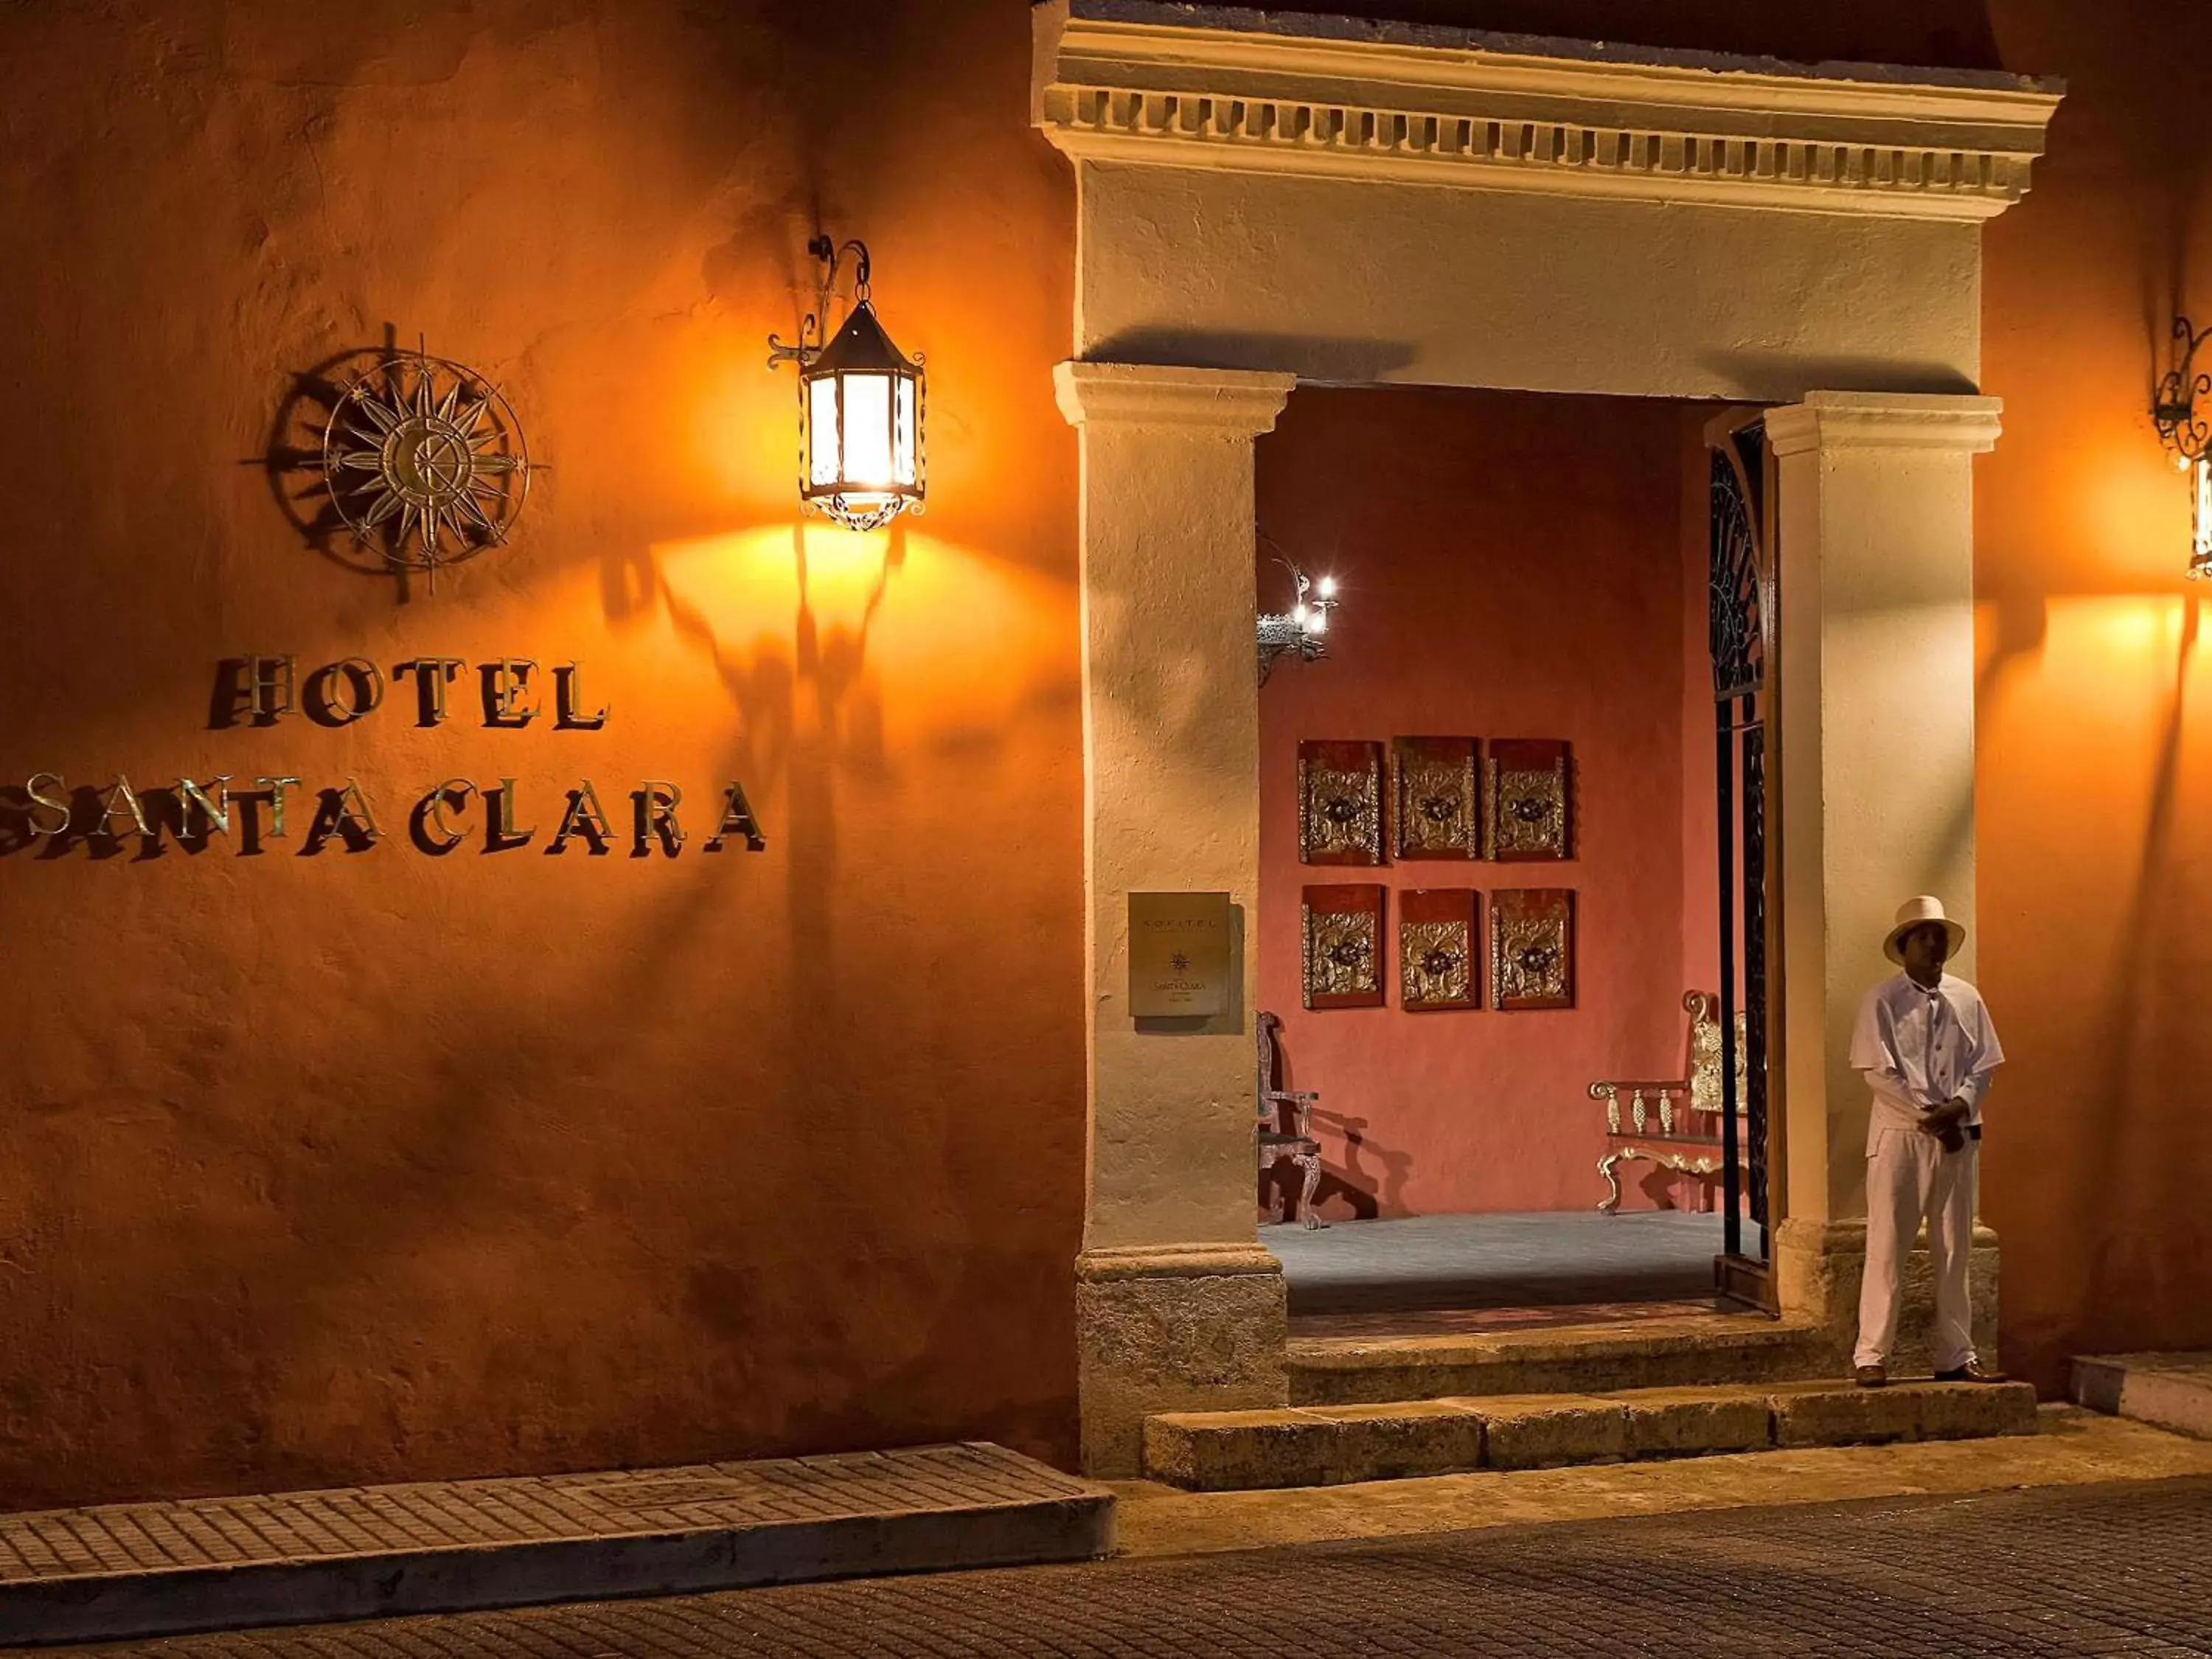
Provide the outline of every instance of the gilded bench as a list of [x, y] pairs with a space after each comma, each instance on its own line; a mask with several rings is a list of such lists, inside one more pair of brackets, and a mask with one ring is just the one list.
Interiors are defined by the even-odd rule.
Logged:
[[[1703, 1208], [1709, 1209], [1723, 1174], [1722, 1048], [1718, 1000], [1713, 994], [1693, 991], [1685, 994], [1682, 1006], [1691, 1017], [1687, 1077], [1663, 1081], [1601, 1080], [1589, 1085], [1589, 1097], [1604, 1103], [1607, 1111], [1607, 1149], [1597, 1165], [1608, 1193], [1597, 1206], [1605, 1214], [1616, 1212], [1623, 1197], [1618, 1170], [1624, 1162], [1644, 1161], [1698, 1182]], [[1739, 1127], [1741, 1121], [1745, 1071], [1744, 1015], [1735, 1015]]]

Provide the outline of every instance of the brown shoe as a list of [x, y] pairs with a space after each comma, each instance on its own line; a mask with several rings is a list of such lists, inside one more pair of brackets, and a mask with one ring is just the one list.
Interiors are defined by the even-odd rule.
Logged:
[[1934, 1381], [1948, 1382], [1996, 1383], [2007, 1380], [2002, 1373], [1984, 1370], [1977, 1361], [1970, 1361], [1965, 1365], [1953, 1369], [1938, 1370], [1933, 1373]]
[[1887, 1386], [1888, 1381], [1886, 1370], [1881, 1364], [1857, 1365], [1855, 1373], [1856, 1384], [1862, 1388], [1875, 1389]]

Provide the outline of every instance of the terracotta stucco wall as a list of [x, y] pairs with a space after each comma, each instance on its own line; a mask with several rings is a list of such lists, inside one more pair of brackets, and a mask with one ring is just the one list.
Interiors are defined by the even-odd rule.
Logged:
[[2177, 303], [2212, 319], [2212, 155], [2187, 115], [2212, 103], [2203, 9], [2181, 0], [2082, 9], [2048, 0], [2002, 0], [1990, 9], [2007, 61], [2049, 66], [2070, 80], [2032, 197], [1987, 231], [1985, 386], [2006, 398], [2006, 437], [1977, 470], [1982, 977], [2010, 1056], [1990, 1108], [1984, 1212], [2003, 1239], [2006, 1358], [2045, 1386], [2057, 1382], [2068, 1352], [2212, 1345], [2212, 1220], [2201, 1197], [2212, 1143], [2202, 1082], [2212, 1063], [2212, 865], [2207, 856], [2212, 785], [2201, 590], [2186, 582], [2186, 497], [2147, 419], [2153, 352]]
[[[716, 1457], [983, 1435], [1066, 1460], [1074, 1442], [1072, 1264], [1083, 1214], [1080, 806], [1072, 438], [1048, 374], [1068, 334], [1073, 201], [1064, 167], [1024, 125], [1025, 21], [1012, 5], [217, 4], [155, 6], [10, 8], [1, 30], [3, 378], [0, 779], [52, 768], [78, 783], [295, 773], [313, 787], [358, 778], [387, 832], [374, 851], [299, 858], [300, 832], [249, 859], [218, 837], [204, 853], [0, 858], [0, 1504]], [[498, 378], [546, 463], [515, 542], [407, 602], [307, 550], [276, 508], [262, 458], [291, 375], [390, 326]], [[765, 334], [798, 323], [805, 239], [816, 221], [873, 243], [878, 303], [902, 344], [930, 354], [932, 514], [888, 539], [795, 532], [792, 380], [764, 370]], [[405, 684], [356, 726], [205, 730], [216, 660], [240, 653], [580, 659], [613, 715], [602, 732], [415, 728]], [[544, 854], [562, 790], [589, 776], [619, 817], [640, 779], [682, 784], [692, 841], [678, 859]], [[407, 842], [409, 804], [447, 776], [517, 782], [528, 848], [426, 858]], [[720, 784], [748, 787], [769, 850], [700, 852]]]
[[[902, 3], [163, 4], [13, 8], [0, 24], [8, 396], [0, 416], [0, 777], [289, 772], [369, 788], [392, 837], [368, 855], [1, 860], [0, 1503], [592, 1464], [983, 1433], [1064, 1457], [1073, 1425], [1071, 1291], [1084, 1183], [1073, 441], [1052, 406], [1049, 369], [1068, 343], [1073, 211], [1067, 172], [1025, 126], [1026, 19], [1018, 0]], [[2203, 1297], [2206, 933], [2202, 663], [2180, 562], [2181, 498], [2143, 420], [2151, 343], [2187, 248], [2191, 301], [2210, 311], [2195, 0], [1913, 0], [1783, 9], [1732, 0], [1358, 0], [1363, 11], [1728, 50], [2014, 67], [2072, 77], [2031, 198], [1987, 232], [1986, 386], [2008, 400], [2007, 439], [1980, 468], [1982, 973], [2014, 1054], [1992, 1116], [1985, 1211], [2006, 1237], [2008, 1362], [2050, 1383], [2071, 1348], [2212, 1341]], [[517, 545], [407, 606], [306, 551], [276, 514], [260, 461], [289, 375], [392, 327], [499, 375], [550, 463]], [[789, 384], [761, 371], [761, 336], [796, 323], [803, 237], [817, 219], [873, 241], [886, 318], [933, 362], [932, 514], [887, 550], [792, 534]], [[215, 659], [247, 650], [583, 659], [617, 713], [604, 733], [415, 732], [392, 705], [352, 730], [204, 731]], [[759, 856], [658, 860], [417, 854], [401, 842], [405, 804], [449, 775], [517, 778], [541, 836], [560, 787], [744, 778], [771, 839]]]
[[[1260, 1006], [1279, 1012], [1290, 1086], [1321, 1091], [1324, 1216], [1589, 1209], [1604, 1192], [1594, 1167], [1604, 1149], [1602, 1109], [1586, 1095], [1593, 1078], [1678, 1076], [1685, 1030], [1677, 965], [1684, 955], [1681, 700], [1684, 667], [1679, 495], [1680, 413], [1673, 403], [1418, 389], [1305, 389], [1257, 447], [1259, 524], [1287, 556], [1345, 584], [1327, 660], [1280, 667], [1261, 693]], [[1397, 861], [1375, 870], [1307, 866], [1298, 862], [1295, 769], [1299, 740], [1434, 733], [1570, 740], [1576, 756], [1577, 856], [1558, 865]], [[1417, 887], [1569, 887], [1578, 893], [1578, 1004], [1571, 1012], [1406, 1013], [1397, 1004], [1395, 900], [1388, 917], [1389, 993], [1384, 1008], [1306, 1012], [1300, 1006], [1301, 886], [1342, 881]], [[1270, 608], [1282, 608], [1286, 580], [1262, 547], [1259, 592]], [[1631, 1182], [1632, 1206], [1653, 1202]]]

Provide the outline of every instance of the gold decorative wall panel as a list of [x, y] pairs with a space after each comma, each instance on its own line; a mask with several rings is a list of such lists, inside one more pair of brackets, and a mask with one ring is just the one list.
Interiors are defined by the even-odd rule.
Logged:
[[1399, 963], [1401, 1007], [1408, 1012], [1474, 1009], [1480, 1006], [1476, 921], [1480, 899], [1473, 890], [1409, 890], [1400, 894]]
[[1474, 860], [1481, 857], [1482, 821], [1477, 740], [1468, 737], [1401, 737], [1393, 739], [1393, 836], [1395, 855], [1405, 860]]
[[1492, 743], [1486, 768], [1489, 787], [1491, 856], [1500, 861], [1564, 860], [1572, 856], [1571, 755], [1566, 743], [1540, 740], [1500, 740]]
[[1503, 1012], [1569, 1009], [1574, 1006], [1575, 894], [1566, 890], [1506, 890], [1492, 895], [1492, 981], [1495, 1007]]
[[1303, 862], [1316, 865], [1377, 866], [1383, 862], [1382, 822], [1382, 750], [1380, 743], [1369, 741], [1305, 741], [1298, 745], [1299, 854]]
[[1384, 1003], [1382, 953], [1385, 889], [1378, 885], [1309, 886], [1304, 890], [1302, 909], [1304, 1006], [1314, 1010], [1382, 1006]]

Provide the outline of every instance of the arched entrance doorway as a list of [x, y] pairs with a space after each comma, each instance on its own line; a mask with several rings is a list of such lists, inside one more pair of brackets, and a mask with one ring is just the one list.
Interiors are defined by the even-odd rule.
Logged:
[[[1285, 1322], [1279, 1266], [1251, 1239], [1251, 963], [1235, 1006], [1200, 1021], [1138, 1022], [1127, 1011], [1128, 893], [1225, 890], [1248, 913], [1258, 893], [1257, 697], [1252, 672], [1253, 445], [1297, 383], [1415, 384], [1716, 399], [1763, 405], [1781, 607], [1765, 686], [1769, 1101], [1778, 1146], [1766, 1293], [1788, 1317], [1832, 1323], [1848, 1309], [1861, 1249], [1863, 1107], [1845, 1058], [1850, 1024], [1899, 896], [1939, 890], [1970, 921], [1973, 888], [1972, 457], [1995, 443], [1999, 405], [1978, 395], [1979, 223], [2019, 199], [2058, 94], [2015, 76], [1866, 69], [1841, 76], [1753, 61], [1113, 0], [1057, 0], [1036, 10], [1037, 124], [1074, 161], [1079, 209], [1075, 357], [1058, 370], [1060, 406], [1081, 431], [1091, 1153], [1085, 1249], [1077, 1266], [1085, 1467], [1130, 1474], [1146, 1411], [1282, 1401]], [[1921, 781], [1909, 801], [1890, 786], [1902, 769]]]

